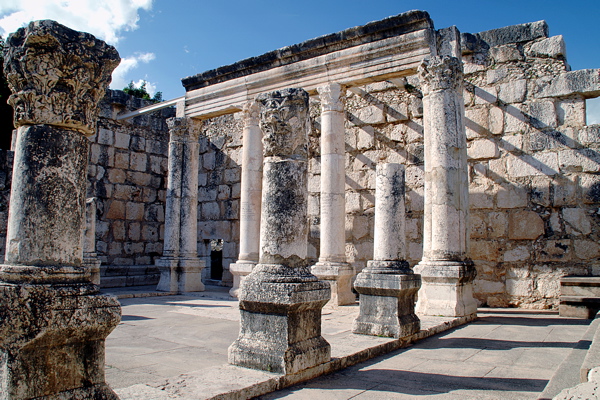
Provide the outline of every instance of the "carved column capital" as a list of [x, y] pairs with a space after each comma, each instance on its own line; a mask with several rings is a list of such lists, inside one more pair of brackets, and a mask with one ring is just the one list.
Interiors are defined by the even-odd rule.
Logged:
[[244, 103], [242, 110], [243, 116], [243, 120], [244, 128], [247, 128], [251, 126], [258, 126], [259, 122], [260, 114], [260, 108], [258, 102], [254, 100], [251, 100]]
[[169, 131], [171, 142], [197, 142], [199, 137], [202, 125], [202, 122], [191, 118], [183, 117], [171, 117], [166, 120]]
[[418, 76], [422, 86], [423, 94], [427, 95], [432, 92], [450, 89], [457, 90], [461, 88], [463, 80], [463, 73], [462, 62], [458, 58], [449, 56], [442, 56], [423, 60], [418, 69]]
[[291, 88], [258, 95], [257, 102], [261, 104], [261, 114], [260, 127], [263, 133], [264, 157], [274, 156], [296, 156], [307, 157], [307, 138], [310, 127], [310, 123], [308, 115], [308, 93], [301, 89]]
[[343, 112], [345, 109], [345, 98], [343, 89], [341, 85], [336, 83], [328, 83], [328, 84], [318, 87], [317, 90], [319, 94], [321, 105], [322, 112], [329, 111], [334, 111]]
[[13, 93], [7, 101], [14, 107], [15, 126], [43, 124], [72, 129], [87, 135], [95, 134], [98, 114], [98, 104], [104, 95], [111, 79], [111, 73], [119, 63], [120, 58], [115, 48], [97, 39], [90, 34], [72, 30], [54, 21], [43, 20], [31, 22], [26, 28], [21, 28], [9, 36], [5, 50], [4, 68], [9, 87]]

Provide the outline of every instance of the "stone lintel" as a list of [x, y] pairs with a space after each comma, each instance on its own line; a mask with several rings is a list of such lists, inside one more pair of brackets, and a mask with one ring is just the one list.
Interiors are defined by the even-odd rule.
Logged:
[[74, 285], [55, 287], [28, 284], [16, 285], [0, 284], [0, 315], [4, 316], [0, 329], [0, 348], [2, 360], [10, 361], [9, 368], [0, 368], [0, 380], [5, 398], [16, 399], [34, 398], [45, 399], [70, 398], [69, 393], [78, 393], [83, 398], [118, 399], [104, 381], [104, 340], [120, 321], [121, 311], [119, 303], [115, 297], [95, 294], [98, 288], [93, 285]]
[[351, 28], [335, 33], [322, 36], [266, 53], [260, 56], [245, 59], [230, 65], [224, 66], [182, 79], [182, 83], [188, 92], [192, 90], [216, 84], [225, 81], [246, 76], [330, 53], [332, 49], [341, 50], [351, 47], [400, 35], [423, 29], [433, 29], [433, 22], [430, 18], [428, 13], [424, 11], [413, 10], [364, 25]]
[[415, 74], [422, 59], [435, 53], [435, 32], [431, 28], [427, 28], [333, 52], [287, 65], [228, 80], [208, 86], [187, 91], [186, 96], [185, 116], [204, 119], [241, 111], [244, 103], [267, 91], [278, 90], [290, 87], [300, 87], [312, 94], [316, 94], [318, 87], [334, 81], [346, 87], [356, 86], [398, 77]]

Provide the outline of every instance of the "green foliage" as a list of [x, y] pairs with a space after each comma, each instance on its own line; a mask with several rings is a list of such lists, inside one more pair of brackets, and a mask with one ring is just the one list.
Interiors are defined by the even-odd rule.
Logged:
[[128, 86], [123, 89], [124, 92], [135, 97], [142, 98], [142, 99], [151, 101], [155, 103], [161, 102], [163, 101], [162, 96], [162, 92], [156, 92], [154, 97], [150, 97], [150, 96], [146, 89], [147, 82], [143, 81], [140, 87], [136, 88], [132, 80], [128, 85]]

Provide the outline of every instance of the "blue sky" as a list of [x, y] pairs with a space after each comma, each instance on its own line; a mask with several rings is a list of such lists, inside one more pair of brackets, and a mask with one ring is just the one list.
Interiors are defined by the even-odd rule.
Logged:
[[113, 77], [113, 88], [122, 88], [130, 81], [147, 80], [149, 89], [162, 91], [165, 100], [184, 95], [181, 78], [264, 53], [288, 45], [414, 9], [429, 11], [437, 29], [455, 25], [462, 31], [472, 33], [514, 24], [543, 20], [548, 21], [551, 35], [563, 35], [566, 39], [568, 60], [573, 69], [600, 68], [600, 0], [543, 1], [531, 0], [512, 1], [462, 0], [449, 1], [355, 0], [334, 1], [320, 0], [287, 1], [283, 0], [226, 0], [2, 0], [0, 7], [0, 34], [5, 36], [30, 20], [50, 18], [76, 29], [90, 32], [116, 46], [124, 61]]

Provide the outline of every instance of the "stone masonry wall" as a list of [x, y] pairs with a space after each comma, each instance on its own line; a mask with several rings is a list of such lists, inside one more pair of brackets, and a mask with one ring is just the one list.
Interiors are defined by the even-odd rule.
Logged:
[[112, 119], [116, 114], [139, 108], [150, 103], [130, 96], [120, 91], [109, 91], [102, 103], [97, 135], [91, 137], [90, 162], [88, 173], [90, 184], [87, 196], [97, 196], [97, 223], [96, 227], [97, 253], [103, 264], [121, 266], [144, 265], [153, 265], [156, 258], [161, 256], [164, 228], [164, 209], [166, 189], [167, 157], [169, 135], [165, 120], [175, 114], [174, 109], [168, 108], [152, 114], [135, 118], [129, 122], [122, 122]]

